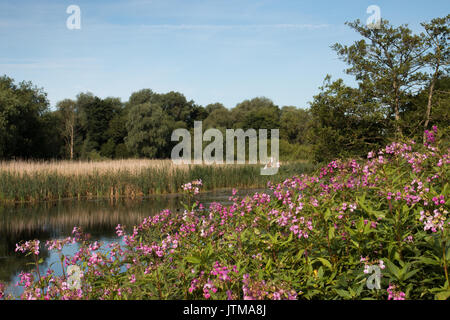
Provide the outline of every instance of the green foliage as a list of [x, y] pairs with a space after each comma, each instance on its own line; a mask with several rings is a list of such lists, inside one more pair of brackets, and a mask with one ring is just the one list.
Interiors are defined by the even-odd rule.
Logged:
[[311, 115], [310, 110], [299, 109], [295, 107], [291, 106], [286, 106], [281, 109], [280, 124], [280, 139], [286, 141], [291, 144], [308, 144], [308, 133], [310, 129], [312, 119]]
[[223, 130], [228, 128], [232, 128], [233, 120], [231, 112], [221, 104], [210, 105], [206, 106], [206, 110], [208, 114], [203, 124], [205, 129], [214, 128]]
[[[121, 240], [102, 251], [100, 244], [92, 242], [76, 227], [72, 238], [64, 239], [68, 244], [75, 239], [79, 244], [76, 261], [69, 259], [83, 271], [80, 290], [67, 288], [63, 283], [64, 277], [48, 273], [38, 281], [26, 283], [21, 298], [54, 299], [279, 299], [367, 300], [380, 299], [444, 300], [449, 298], [450, 287], [448, 269], [450, 264], [449, 177], [450, 154], [435, 142], [425, 147], [406, 140], [390, 144], [375, 154], [369, 154], [367, 160], [343, 159], [329, 163], [312, 175], [297, 175], [275, 184], [269, 184], [271, 192], [256, 193], [242, 198], [233, 193], [230, 206], [215, 203], [206, 209], [193, 199], [202, 183], [199, 179], [181, 186], [186, 193], [183, 214], [166, 210], [145, 219], [128, 234], [120, 224], [116, 229]], [[371, 267], [379, 267], [380, 288], [370, 288]], [[33, 240], [19, 246], [31, 255], [34, 251]], [[193, 170], [191, 175], [199, 177], [205, 167], [198, 167], [198, 171]], [[38, 277], [34, 272], [28, 277]]]
[[249, 128], [257, 129], [270, 129], [279, 128], [280, 109], [269, 99], [264, 97], [260, 97], [249, 100], [246, 100], [236, 105], [237, 106], [231, 110], [234, 123], [233, 128], [240, 128], [245, 130]]
[[280, 140], [279, 146], [280, 158], [281, 161], [297, 161], [301, 160], [309, 162], [312, 162], [312, 147], [309, 145], [292, 144], [284, 140]]
[[341, 157], [350, 155], [361, 156], [372, 150], [379, 148], [385, 141], [384, 131], [386, 127], [382, 111], [378, 104], [374, 101], [363, 96], [360, 90], [345, 86], [342, 79], [332, 82], [329, 76], [327, 77], [319, 95], [315, 96], [310, 110], [313, 118], [309, 134], [313, 147], [315, 160], [319, 162], [329, 161]]
[[117, 159], [126, 159], [132, 157], [132, 155], [124, 143], [119, 143], [121, 144], [116, 145], [114, 154], [114, 158]]
[[130, 109], [126, 126], [127, 126], [128, 134], [125, 140], [127, 148], [137, 157], [160, 158], [167, 157], [171, 133], [174, 128], [174, 122], [163, 110], [158, 104], [145, 103], [143, 104], [134, 106]]
[[447, 131], [449, 94], [448, 88], [445, 84], [448, 80], [448, 40], [450, 16], [434, 19], [429, 23], [422, 24], [426, 33], [415, 34], [405, 25], [395, 27], [382, 19], [380, 28], [371, 28], [362, 24], [359, 20], [347, 24], [363, 37], [349, 46], [337, 43], [331, 46], [348, 66], [346, 72], [356, 78], [358, 88], [346, 87], [341, 79], [331, 82], [328, 75], [319, 94], [315, 96], [311, 106], [311, 111], [313, 118], [309, 135], [313, 147], [315, 160], [319, 162], [328, 161], [344, 156], [360, 156], [383, 145], [387, 141], [392, 141], [393, 137], [407, 136], [418, 141], [424, 141], [423, 128], [428, 129], [433, 125], [440, 125], [443, 131]]
[[365, 92], [370, 93], [377, 98], [381, 105], [389, 106], [386, 115], [387, 119], [392, 120], [397, 133], [401, 133], [401, 118], [402, 106], [408, 102], [410, 90], [422, 86], [426, 78], [421, 69], [423, 63], [421, 57], [424, 51], [423, 36], [414, 34], [405, 24], [395, 28], [386, 20], [382, 20], [379, 28], [371, 28], [358, 20], [347, 24], [364, 38], [349, 46], [338, 44], [333, 45], [333, 49], [337, 52], [340, 58], [349, 65], [347, 73], [355, 76]]
[[53, 122], [50, 116], [46, 115], [49, 111], [49, 106], [46, 94], [42, 90], [32, 85], [31, 82], [22, 82], [16, 85], [13, 79], [3, 75], [0, 79], [0, 158], [10, 158], [14, 157], [25, 158], [29, 158], [33, 157], [40, 158], [50, 157], [54, 154], [45, 153], [53, 151], [47, 139], [56, 134], [51, 129], [45, 127]]

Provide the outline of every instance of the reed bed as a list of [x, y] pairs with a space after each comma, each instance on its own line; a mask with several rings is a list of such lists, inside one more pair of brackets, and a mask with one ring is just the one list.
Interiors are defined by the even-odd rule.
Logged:
[[276, 176], [260, 176], [261, 165], [174, 165], [171, 160], [115, 160], [94, 162], [90, 161], [51, 161], [47, 162], [27, 161], [18, 161], [0, 162], [0, 202], [5, 203], [32, 202], [67, 199], [67, 198], [86, 199], [107, 198], [111, 199], [126, 198], [132, 199], [145, 197], [154, 194], [176, 193], [180, 190], [180, 186], [187, 181], [202, 179], [205, 191], [221, 188], [241, 187], [256, 188], [264, 187], [269, 180], [278, 180], [293, 174], [300, 174], [313, 169], [312, 164], [301, 162], [294, 162], [283, 165]]

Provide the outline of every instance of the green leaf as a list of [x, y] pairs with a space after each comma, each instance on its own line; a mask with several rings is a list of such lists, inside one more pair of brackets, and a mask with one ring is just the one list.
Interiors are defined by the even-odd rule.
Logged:
[[351, 243], [357, 248], [359, 248], [359, 243], [351, 239], [350, 238]]
[[289, 244], [293, 239], [293, 234], [292, 231], [289, 235], [288, 239], [281, 244], [284, 246], [285, 246]]
[[438, 265], [440, 264], [439, 261], [432, 259], [428, 257], [418, 257], [417, 260], [418, 261], [424, 264], [431, 265]]
[[272, 270], [272, 258], [269, 258], [269, 259], [265, 267], [265, 270], [269, 272]]
[[324, 214], [324, 217], [325, 221], [328, 221], [328, 217], [329, 218], [331, 214], [331, 211], [328, 207]]
[[403, 280], [407, 280], [408, 279], [414, 275], [419, 271], [420, 271], [420, 269], [417, 269], [413, 270], [407, 273], [406, 274], [403, 278]]
[[317, 260], [321, 261], [323, 265], [327, 267], [331, 270], [332, 270], [332, 266], [330, 262], [327, 260], [323, 258], [317, 258]]
[[318, 271], [318, 278], [321, 279], [323, 278], [324, 272], [322, 267], [320, 267]]
[[297, 254], [297, 256], [296, 254], [297, 259], [301, 259], [305, 251], [304, 249], [300, 249]]
[[450, 290], [445, 290], [447, 291], [443, 291], [436, 294], [435, 297], [438, 300], [447, 300], [450, 296]]
[[384, 219], [386, 215], [387, 212], [383, 211], [377, 211], [373, 210], [372, 213], [376, 218], [380, 218]]
[[401, 277], [401, 272], [399, 268], [393, 263], [390, 260], [386, 259], [386, 265], [389, 271], [398, 279], [402, 278]]
[[187, 256], [189, 257], [185, 257], [185, 260], [190, 263], [195, 264], [200, 264], [201, 260], [199, 257], [193, 256]]
[[334, 239], [335, 235], [335, 230], [334, 226], [330, 226], [328, 232], [328, 236], [329, 240], [330, 240]]
[[347, 299], [352, 299], [352, 295], [348, 292], [344, 290], [338, 289], [334, 289], [337, 294], [341, 297]]

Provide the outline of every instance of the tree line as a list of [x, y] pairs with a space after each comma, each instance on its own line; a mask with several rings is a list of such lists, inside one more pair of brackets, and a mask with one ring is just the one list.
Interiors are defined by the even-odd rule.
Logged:
[[284, 160], [309, 159], [321, 162], [345, 156], [362, 156], [368, 152], [379, 148], [391, 139], [412, 138], [422, 142], [424, 130], [436, 124], [444, 135], [450, 134], [449, 22], [450, 15], [422, 23], [423, 31], [415, 35], [407, 25], [395, 27], [385, 20], [381, 21], [380, 28], [376, 29], [364, 25], [358, 20], [346, 24], [360, 34], [361, 39], [350, 45], [336, 44], [330, 46], [347, 65], [346, 73], [355, 77], [357, 87], [347, 86], [342, 79], [333, 80], [328, 74], [308, 108], [298, 108], [294, 106], [277, 106], [269, 98], [261, 97], [246, 100], [229, 109], [219, 102], [203, 106], [197, 104], [179, 92], [157, 93], [148, 88], [133, 92], [126, 103], [115, 97], [100, 98], [91, 93], [79, 93], [75, 99], [66, 99], [58, 102], [55, 110], [51, 110], [46, 92], [29, 82], [16, 83], [9, 76], [0, 77], [0, 159], [101, 159], [106, 158], [115, 159], [136, 157], [169, 158], [172, 148], [178, 142], [171, 142], [171, 132], [178, 127], [193, 130], [194, 121], [203, 121], [203, 129], [216, 128], [223, 131], [228, 128], [280, 129], [280, 155]]

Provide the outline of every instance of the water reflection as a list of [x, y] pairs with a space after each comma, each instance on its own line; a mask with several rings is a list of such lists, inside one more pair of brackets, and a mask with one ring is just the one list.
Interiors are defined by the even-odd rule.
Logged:
[[[70, 235], [74, 226], [82, 227], [84, 231], [91, 234], [91, 240], [100, 240], [107, 243], [118, 240], [114, 231], [117, 224], [125, 225], [130, 229], [141, 222], [144, 218], [155, 214], [164, 209], [170, 209], [174, 211], [182, 211], [180, 203], [182, 195], [158, 195], [138, 201], [121, 200], [114, 202], [104, 200], [88, 201], [63, 201], [30, 206], [4, 207], [0, 208], [0, 281], [10, 283], [10, 292], [17, 294], [17, 289], [13, 286], [18, 280], [18, 274], [22, 271], [29, 271], [35, 267], [29, 264], [32, 260], [14, 252], [16, 243], [22, 240], [38, 239], [43, 243], [50, 239], [64, 238]], [[213, 202], [229, 203], [228, 197], [231, 193], [231, 189], [204, 193], [197, 197], [199, 201], [206, 205]], [[59, 261], [57, 254], [48, 252], [41, 244], [41, 252], [40, 257], [44, 258], [44, 269], [54, 264], [57, 274], [59, 267], [55, 263]], [[78, 248], [69, 246], [63, 254], [73, 254]], [[259, 190], [240, 190], [239, 195], [252, 194]]]

